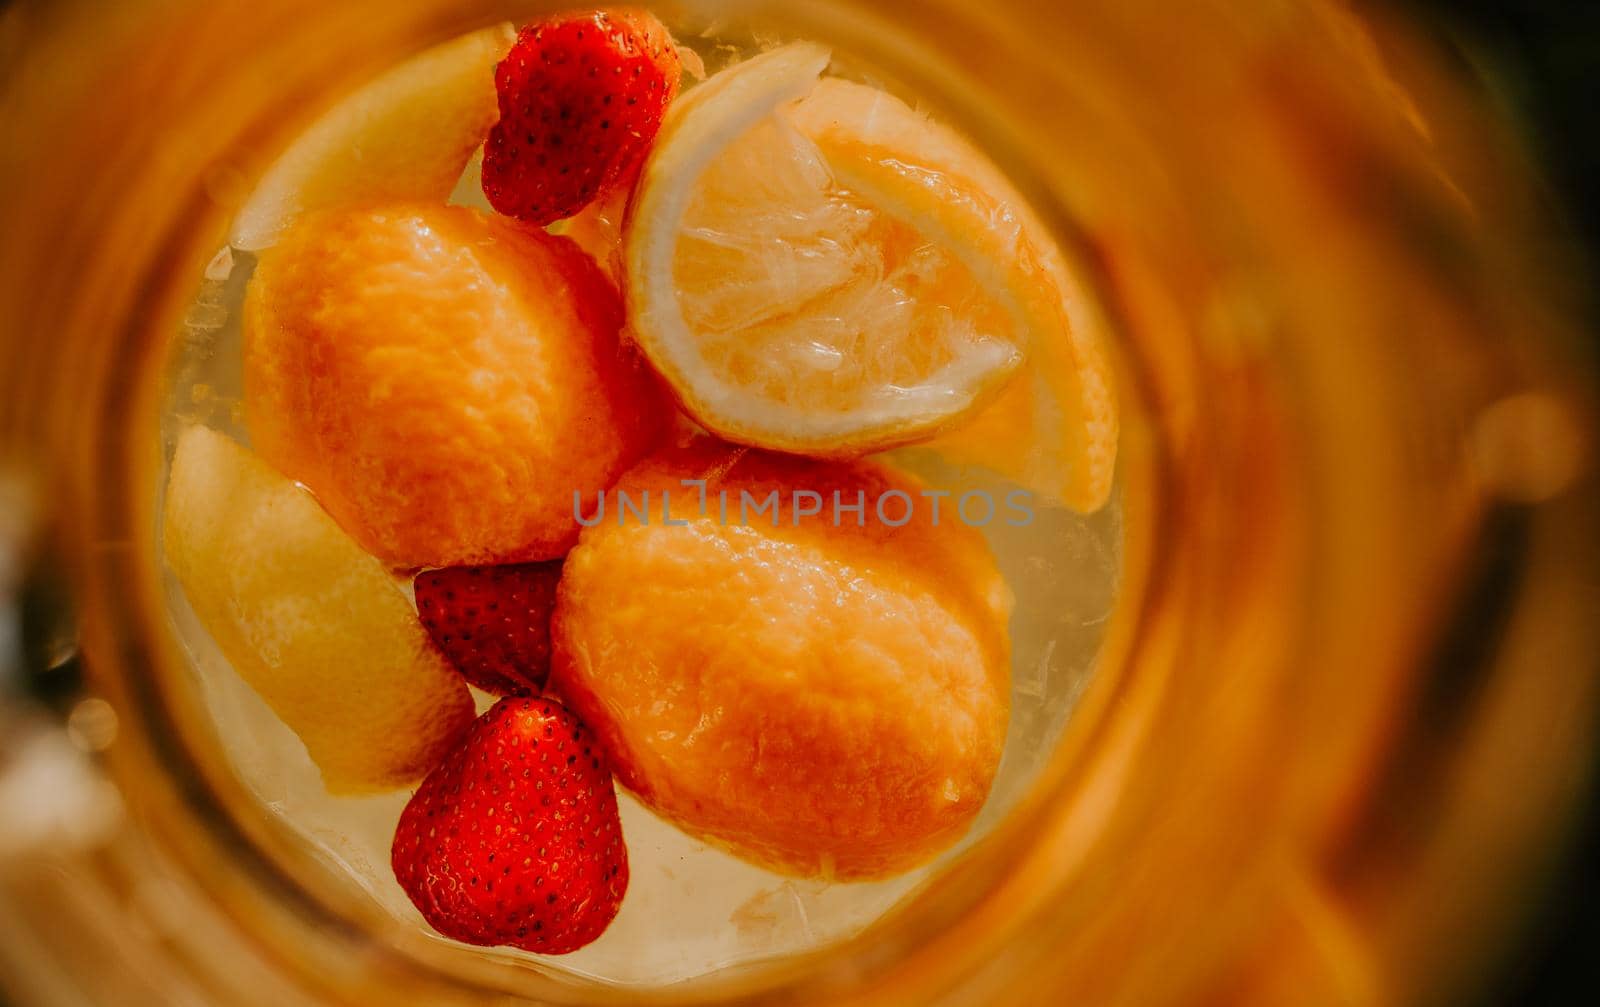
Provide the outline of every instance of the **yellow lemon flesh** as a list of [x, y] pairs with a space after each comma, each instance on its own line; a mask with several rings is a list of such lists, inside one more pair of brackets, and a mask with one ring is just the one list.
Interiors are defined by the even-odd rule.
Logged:
[[383, 74], [327, 111], [272, 165], [236, 217], [229, 244], [245, 251], [272, 246], [291, 219], [304, 212], [357, 203], [405, 201], [445, 201], [499, 115], [493, 68], [505, 56], [516, 36], [511, 24], [501, 24], [456, 38], [426, 51]]
[[231, 664], [302, 740], [332, 793], [355, 793], [394, 788], [417, 781], [437, 763], [473, 718], [473, 703], [462, 680], [433, 646], [400, 586], [377, 560], [360, 549], [323, 511], [310, 494], [224, 435], [196, 425], [180, 434], [165, 499], [164, 542], [167, 559], [197, 616]]
[[1100, 506], [1109, 490], [1116, 438], [1115, 406], [1104, 353], [1091, 332], [1074, 329], [1065, 302], [1068, 285], [1060, 254], [1001, 173], [961, 137], [878, 88], [820, 75], [831, 58], [825, 49], [802, 43], [764, 54], [714, 76], [674, 105], [641, 178], [623, 235], [632, 330], [687, 412], [708, 429], [735, 442], [823, 457], [849, 456], [951, 434], [950, 453], [967, 462], [957, 431], [993, 406], [980, 445], [998, 428], [1029, 443], [978, 459], [1083, 510]]

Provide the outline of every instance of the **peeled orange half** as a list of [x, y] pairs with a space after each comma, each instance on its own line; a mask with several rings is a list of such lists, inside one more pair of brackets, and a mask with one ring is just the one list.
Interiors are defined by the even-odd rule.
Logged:
[[769, 52], [716, 75], [674, 105], [640, 180], [623, 237], [632, 329], [689, 414], [711, 431], [736, 442], [823, 457], [851, 456], [918, 441], [954, 430], [998, 400], [1027, 359], [1049, 357], [1047, 386], [1016, 394], [1031, 430], [1038, 396], [1050, 397], [1066, 441], [1050, 453], [1084, 485], [1058, 495], [1082, 505], [1103, 501], [1110, 471], [1088, 459], [1114, 452], [1114, 411], [1108, 397], [1081, 394], [1075, 379], [1081, 368], [1104, 377], [1104, 358], [1070, 331], [1058, 269], [1059, 256], [999, 172], [965, 140], [882, 90], [821, 75], [831, 58], [824, 48], [801, 43]]
[[[859, 880], [890, 876], [925, 862], [963, 836], [986, 801], [1005, 743], [1011, 694], [1008, 626], [1013, 598], [979, 532], [948, 515], [934, 515], [918, 481], [878, 461], [832, 462], [733, 448], [705, 439], [650, 456], [621, 478], [611, 501], [644, 499], [652, 523], [606, 518], [585, 529], [563, 570], [552, 628], [552, 686], [603, 742], [620, 781], [658, 814], [751, 862], [791, 875]], [[861, 499], [869, 510], [895, 497], [893, 524], [840, 517], [836, 502]], [[807, 512], [803, 492], [825, 502]], [[684, 479], [702, 486], [702, 507]]]
[[522, 562], [558, 558], [579, 535], [572, 494], [602, 490], [654, 445], [668, 412], [656, 384], [620, 333], [624, 313], [615, 287], [575, 243], [505, 217], [456, 206], [404, 203], [324, 211], [300, 217], [260, 260], [245, 299], [242, 318], [245, 415], [254, 446], [269, 463], [312, 490], [329, 513], [367, 550], [395, 568]]

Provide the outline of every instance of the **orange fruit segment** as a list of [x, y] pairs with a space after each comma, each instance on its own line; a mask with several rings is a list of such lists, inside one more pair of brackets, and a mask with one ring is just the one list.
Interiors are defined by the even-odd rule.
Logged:
[[165, 497], [163, 538], [166, 557], [194, 611], [232, 666], [299, 736], [332, 792], [347, 793], [397, 788], [423, 777], [473, 720], [473, 703], [462, 680], [432, 645], [401, 588], [377, 560], [364, 552], [328, 517], [311, 495], [226, 436], [202, 427], [189, 427], [180, 435]]
[[[839, 184], [857, 191], [904, 192], [906, 205], [949, 232], [967, 234], [995, 262], [1012, 262], [1019, 273], [1012, 287], [1025, 302], [1029, 325], [1026, 362], [994, 403], [925, 445], [954, 462], [983, 466], [1039, 494], [1045, 501], [1092, 513], [1106, 502], [1113, 482], [1119, 427], [1114, 381], [1101, 331], [1059, 250], [1021, 196], [997, 168], [954, 133], [930, 121], [884, 91], [843, 80], [824, 77], [809, 96], [792, 107], [795, 124], [825, 154]], [[985, 227], [973, 230], [972, 219], [983, 219]]]
[[547, 560], [564, 554], [578, 536], [572, 494], [601, 490], [650, 449], [665, 427], [666, 406], [645, 366], [619, 336], [624, 315], [614, 286], [576, 244], [515, 221], [462, 207], [407, 204], [331, 211], [302, 217], [261, 259], [243, 306], [245, 418], [255, 446], [270, 463], [311, 489], [340, 525], [373, 554], [394, 567], [447, 566]]
[[511, 24], [499, 24], [440, 44], [387, 71], [324, 113], [269, 169], [235, 218], [229, 244], [242, 250], [258, 250], [272, 245], [290, 221], [301, 213], [350, 204], [408, 200], [445, 201], [498, 116], [493, 70], [516, 38]]
[[960, 465], [981, 466], [1033, 492], [1046, 504], [1060, 504], [1086, 514], [1100, 509], [1110, 497], [1115, 475], [1119, 426], [1114, 383], [1108, 362], [1097, 346], [1082, 339], [1040, 341], [1024, 369], [994, 404], [981, 411], [974, 420], [921, 445]]
[[[660, 815], [752, 862], [789, 874], [859, 880], [887, 876], [923, 863], [963, 835], [987, 797], [1004, 745], [1010, 693], [1007, 623], [1012, 599], [981, 536], [946, 510], [936, 520], [917, 480], [875, 461], [827, 462], [731, 447], [705, 440], [648, 458], [620, 480], [605, 517], [587, 528], [566, 562], [554, 617], [551, 685], [604, 741], [620, 780]], [[835, 492], [847, 506], [865, 501], [863, 518], [831, 512]], [[624, 499], [648, 511], [648, 525], [633, 511], [618, 511]], [[704, 480], [704, 510], [697, 491], [682, 480]], [[591, 494], [584, 511], [591, 520], [597, 503]], [[881, 498], [888, 523], [875, 513]]]
[[718, 74], [680, 99], [668, 116], [630, 207], [623, 240], [631, 323], [637, 339], [689, 414], [709, 430], [740, 443], [824, 457], [849, 456], [928, 439], [960, 428], [999, 398], [1020, 366], [1032, 371], [1027, 389], [1005, 394], [1016, 401], [993, 419], [1019, 412], [1026, 418], [1004, 423], [1013, 434], [1037, 435], [1041, 449], [1005, 465], [1077, 506], [1098, 507], [1110, 485], [1104, 457], [1115, 457], [1116, 425], [1103, 354], [1090, 335], [1073, 330], [1064, 307], [1065, 273], [1052, 241], [1002, 174], [964, 139], [880, 89], [820, 75], [831, 58], [821, 47], [798, 44], [770, 52]]
[[981, 249], [919, 214], [920, 198], [902, 189], [850, 191], [822, 150], [800, 128], [788, 105], [811, 94], [830, 54], [819, 47], [801, 44], [770, 52], [716, 75], [675, 104], [641, 176], [624, 237], [632, 326], [641, 344], [689, 413], [710, 430], [741, 443], [819, 455], [850, 455], [907, 442], [949, 425], [993, 396], [1023, 356], [1012, 292], [993, 284], [993, 271]]

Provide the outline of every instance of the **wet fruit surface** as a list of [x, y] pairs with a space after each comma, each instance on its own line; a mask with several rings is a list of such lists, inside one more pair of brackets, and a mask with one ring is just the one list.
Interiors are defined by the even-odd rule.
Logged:
[[611, 775], [589, 732], [557, 702], [530, 698], [504, 699], [474, 724], [462, 744], [431, 773], [402, 813], [392, 848], [392, 865], [397, 879], [430, 924], [447, 936], [472, 944], [513, 946], [544, 954], [566, 954], [595, 940], [615, 916], [628, 886], [629, 870]]
[[349, 539], [307, 493], [231, 440], [205, 428], [191, 427], [179, 438], [165, 500], [164, 542], [167, 559], [200, 619], [234, 667], [302, 739], [331, 791], [354, 792], [392, 788], [417, 780], [447, 751], [472, 719], [472, 705], [466, 688], [425, 635], [400, 588], [379, 563]]
[[[551, 685], [597, 730], [623, 783], [660, 814], [746, 858], [784, 872], [849, 879], [881, 876], [919, 864], [961, 836], [984, 801], [1004, 743], [1009, 691], [1006, 627], [1010, 596], [979, 536], [946, 509], [937, 525], [916, 481], [872, 463], [828, 464], [712, 444], [652, 457], [622, 479], [617, 489], [637, 504], [648, 492], [653, 523], [610, 515], [586, 531], [567, 563], [559, 593]], [[795, 490], [817, 493], [822, 512], [795, 520]], [[833, 493], [849, 504], [866, 501], [862, 525], [852, 513], [833, 524]], [[709, 506], [702, 515], [684, 479], [705, 480]], [[872, 513], [884, 494], [891, 520], [899, 521], [910, 499], [910, 518], [894, 528]], [[667, 498], [675, 525], [662, 524], [662, 492]], [[776, 511], [747, 515], [770, 496]], [[722, 519], [722, 491], [733, 511]], [[746, 524], [738, 516], [747, 493]]]
[[446, 566], [542, 560], [561, 556], [577, 536], [571, 494], [608, 485], [660, 433], [661, 414], [652, 380], [620, 338], [621, 310], [614, 287], [577, 245], [513, 222], [460, 207], [404, 206], [313, 214], [299, 222], [260, 263], [245, 305], [245, 396], [249, 430], [264, 458], [311, 489], [334, 517], [371, 552], [395, 567]]
[[423, 52], [377, 78], [328, 110], [276, 161], [236, 217], [229, 243], [235, 248], [257, 250], [271, 246], [296, 215], [349, 204], [423, 200], [443, 202], [496, 116], [496, 97], [491, 68], [507, 52], [516, 34], [507, 23], [462, 36]]
[[458, 567], [425, 571], [415, 578], [413, 588], [419, 616], [434, 642], [470, 684], [497, 695], [522, 695], [539, 692], [548, 674], [550, 654], [550, 623], [561, 566], [559, 562], [479, 567]]
[[527, 25], [495, 73], [500, 115], [485, 144], [483, 191], [497, 211], [541, 226], [575, 215], [592, 202], [630, 184], [679, 86], [680, 62], [670, 34], [653, 15], [640, 11], [616, 11], [554, 17]]

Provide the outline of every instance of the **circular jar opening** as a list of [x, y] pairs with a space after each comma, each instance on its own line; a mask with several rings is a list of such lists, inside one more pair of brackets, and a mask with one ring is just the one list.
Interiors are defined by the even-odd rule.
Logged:
[[[905, 445], [864, 453], [909, 480], [855, 501], [849, 491], [830, 490], [836, 472], [854, 472], [850, 458], [810, 465], [762, 453], [763, 437], [725, 443], [699, 426], [717, 418], [682, 405], [672, 411], [676, 425], [690, 428], [656, 451], [669, 452], [685, 441], [712, 453], [712, 468], [735, 478], [724, 487], [713, 475], [704, 500], [695, 502], [697, 487], [686, 487], [678, 504], [734, 546], [744, 537], [771, 535], [791, 559], [770, 560], [754, 553], [725, 568], [713, 556], [687, 551], [682, 563], [704, 563], [651, 603], [679, 609], [668, 623], [638, 630], [653, 636], [629, 674], [643, 675], [665, 661], [718, 664], [726, 651], [749, 650], [748, 665], [684, 690], [680, 672], [662, 673], [647, 705], [699, 703], [690, 741], [663, 743], [687, 768], [666, 767], [672, 787], [694, 789], [704, 748], [751, 744], [730, 763], [715, 763], [735, 790], [747, 775], [756, 789], [795, 786], [777, 751], [799, 732], [813, 751], [799, 775], [837, 779], [772, 801], [818, 802], [825, 810], [823, 829], [853, 815], [891, 817], [902, 812], [877, 810], [876, 803], [901, 801], [898, 790], [863, 791], [858, 772], [836, 764], [842, 757], [873, 761], [872, 750], [905, 746], [919, 733], [942, 731], [947, 708], [966, 718], [974, 683], [959, 681], [947, 694], [897, 714], [895, 707], [938, 685], [941, 676], [965, 676], [974, 657], [942, 658], [941, 623], [918, 616], [913, 607], [942, 602], [925, 588], [886, 586], [876, 593], [852, 591], [847, 580], [818, 608], [811, 579], [834, 540], [865, 539], [874, 552], [848, 564], [849, 577], [871, 581], [877, 570], [916, 560], [919, 546], [897, 529], [921, 528], [933, 548], [945, 549], [944, 535], [979, 557], [976, 572], [936, 553], [920, 573], [937, 578], [991, 579], [1000, 599], [994, 621], [1004, 654], [997, 669], [1001, 721], [998, 765], [987, 766], [974, 810], [928, 853], [892, 858], [895, 865], [856, 876], [829, 863], [849, 860], [864, 843], [914, 845], [921, 840], [909, 831], [897, 839], [853, 838], [848, 822], [820, 846], [821, 864], [762, 864], [749, 847], [700, 832], [694, 813], [661, 797], [668, 785], [637, 771], [650, 797], [623, 790], [619, 798], [629, 877], [620, 913], [598, 940], [566, 955], [538, 956], [515, 948], [478, 952], [565, 975], [636, 987], [677, 983], [760, 962], [820, 951], [860, 935], [877, 921], [904, 907], [1019, 805], [1054, 753], [1080, 698], [1090, 686], [1120, 584], [1123, 546], [1121, 489], [1112, 489], [1109, 457], [1085, 501], [1063, 502], [1061, 486], [1090, 478], [1073, 469], [1085, 465], [1045, 425], [1109, 424], [1094, 449], [1115, 455], [1117, 405], [1076, 400], [1079, 370], [1106, 379], [1111, 330], [1084, 266], [1066, 267], [1064, 249], [1018, 192], [994, 188], [1000, 172], [967, 141], [933, 118], [922, 96], [872, 64], [845, 51], [823, 51], [809, 79], [789, 86], [802, 93], [764, 110], [747, 102], [727, 107], [754, 122], [703, 155], [711, 159], [704, 183], [682, 178], [707, 210], [685, 212], [674, 280], [686, 312], [713, 319], [733, 315], [721, 338], [769, 341], [776, 355], [791, 330], [829, 351], [823, 363], [802, 359], [791, 380], [801, 385], [823, 371], [830, 379], [862, 353], [891, 354], [899, 331], [875, 304], [928, 305], [903, 331], [921, 344], [936, 342], [944, 314], [977, 331], [980, 350], [991, 333], [1010, 334], [1005, 322], [962, 319], [968, 301], [983, 298], [986, 283], [960, 262], [995, 236], [1028, 245], [1015, 255], [1046, 255], [1061, 266], [1023, 274], [1027, 293], [1042, 292], [1056, 316], [1038, 321], [1025, 373], [1009, 382], [1038, 385], [978, 411], [977, 419], [955, 419]], [[260, 532], [265, 520], [224, 462], [172, 463], [196, 426], [240, 445], [262, 444], [262, 425], [299, 420], [272, 416], [268, 374], [299, 370], [291, 380], [307, 395], [324, 369], [350, 366], [361, 372], [341, 376], [346, 404], [301, 402], [296, 408], [359, 408], [354, 428], [405, 428], [418, 410], [436, 409], [447, 417], [458, 406], [477, 418], [500, 408], [558, 410], [547, 398], [583, 393], [580, 379], [554, 374], [561, 386], [541, 400], [536, 390], [488, 388], [480, 371], [469, 391], [453, 387], [450, 360], [403, 364], [387, 377], [368, 368], [383, 354], [409, 354], [421, 346], [373, 321], [359, 326], [382, 333], [366, 358], [334, 363], [324, 355], [340, 337], [327, 311], [384, 311], [385, 289], [330, 284], [316, 293], [321, 314], [303, 330], [275, 315], [275, 274], [263, 277], [262, 260], [294, 269], [294, 256], [318, 255], [342, 239], [330, 232], [301, 240], [294, 227], [314, 230], [327, 215], [364, 207], [361, 227], [371, 228], [382, 215], [409, 212], [422, 201], [408, 189], [434, 185], [433, 202], [468, 208], [478, 222], [497, 212], [485, 195], [505, 168], [502, 153], [478, 151], [483, 139], [475, 133], [464, 147], [453, 133], [476, 116], [475, 105], [494, 100], [494, 61], [534, 58], [536, 43], [525, 35], [508, 56], [511, 35], [489, 27], [445, 41], [346, 93], [327, 96], [310, 125], [276, 161], [233, 216], [228, 244], [208, 262], [168, 368], [161, 421], [163, 505], [157, 537], [166, 556], [165, 605], [198, 690], [207, 750], [221, 750], [227, 767], [303, 859], [327, 863], [346, 899], [371, 901], [389, 915], [392, 930], [409, 930], [463, 952], [428, 927], [390, 865], [397, 822], [417, 788], [415, 779], [372, 789], [360, 780], [353, 791], [340, 777], [338, 749], [367, 739], [356, 722], [338, 726], [334, 744], [319, 736], [329, 709], [378, 720], [369, 692], [353, 705], [338, 690], [367, 690], [369, 683], [340, 679], [341, 666], [375, 660], [372, 624], [362, 617], [371, 593], [408, 592], [418, 607], [431, 601], [427, 570], [416, 573], [417, 563], [385, 562], [393, 581], [326, 598], [309, 628], [295, 609], [312, 604], [335, 571], [302, 552], [298, 562], [283, 561], [285, 527]], [[781, 59], [811, 38], [782, 33], [773, 25], [745, 26], [695, 10], [666, 24], [675, 41], [686, 109], [699, 88], [716, 89], [737, 78], [759, 86], [779, 72], [750, 64]], [[898, 193], [851, 190], [849, 180], [822, 153], [829, 139], [815, 130], [818, 118], [857, 127], [875, 159], [922, 157], [913, 185], [927, 185], [929, 175], [973, 199], [993, 202], [992, 218], [972, 217], [966, 233], [930, 218], [909, 215]], [[649, 488], [626, 498], [627, 477], [617, 467], [560, 484], [561, 497], [576, 497], [568, 526], [576, 519], [592, 554], [608, 548], [608, 529], [646, 528], [609, 562], [628, 562], [630, 549], [694, 550], [697, 541], [674, 542], [670, 498], [658, 497], [652, 514]], [[648, 284], [639, 267], [621, 263], [625, 247], [655, 226], [637, 211], [645, 181], [549, 228], [572, 237], [633, 297]], [[416, 520], [406, 492], [426, 499], [442, 475], [434, 468], [399, 469], [400, 460], [358, 445], [328, 443], [327, 459], [349, 450], [344, 466], [379, 465], [353, 493], [389, 492], [401, 520]], [[565, 596], [555, 620], [572, 627], [604, 626], [617, 610], [635, 605], [639, 585], [587, 575], [599, 593]], [[786, 720], [781, 690], [758, 703], [740, 693], [751, 682], [795, 677], [818, 660], [827, 667], [827, 682], [808, 681], [791, 697], [801, 708]], [[540, 367], [540, 358], [525, 345], [501, 347], [498, 334], [471, 331], [477, 317], [469, 315], [450, 338], [453, 347], [486, 346], [509, 353], [494, 361], [502, 367]], [[759, 161], [774, 173], [832, 172], [813, 195], [810, 178], [787, 188], [741, 189], [740, 162]], [[498, 881], [509, 897], [512, 884], [552, 883], [539, 868], [522, 879], [523, 837], [539, 832], [507, 828], [509, 834], [490, 852], [512, 862]], [[388, 142], [386, 116], [398, 116], [426, 101], [442, 102], [432, 121], [398, 117], [394, 129], [405, 130], [406, 155], [376, 167]], [[431, 157], [430, 144], [466, 162], [447, 186], [415, 179], [415, 159]], [[736, 475], [758, 464], [779, 473], [777, 507], [764, 506], [768, 483], [754, 496]], [[703, 281], [686, 277], [702, 245], [714, 239], [738, 252], [706, 263], [722, 271]], [[958, 392], [940, 387], [940, 374], [918, 376], [892, 375], [898, 397]], [[439, 496], [423, 507], [468, 507], [474, 513], [508, 505], [482, 484], [460, 503]], [[776, 650], [763, 642], [762, 625], [780, 621], [805, 638], [802, 647]], [[346, 492], [280, 456], [270, 459], [319, 495]], [[793, 575], [751, 587], [740, 574], [772, 562], [795, 563]], [[384, 399], [389, 381], [435, 383], [423, 402]], [[919, 777], [962, 770], [941, 767], [936, 754], [921, 757], [898, 787], [915, 791]], [[657, 190], [680, 185], [676, 167], [655, 168], [671, 154], [652, 149], [645, 172], [658, 172]], [[469, 70], [481, 78], [469, 92], [442, 101], [433, 93]], [[870, 717], [806, 703], [821, 689], [833, 690], [843, 706], [872, 708]], [[577, 142], [565, 135], [531, 144], [518, 132], [522, 157], [555, 156], [550, 143]], [[365, 519], [335, 502], [328, 507], [367, 546]], [[790, 810], [754, 803], [749, 793], [730, 810], [749, 819]], [[825, 545], [820, 551], [782, 538], [783, 527], [805, 529]], [[520, 427], [506, 421], [499, 446], [479, 450], [516, 452]], [[310, 687], [312, 712], [303, 707], [306, 684], [299, 660], [325, 669]], [[789, 299], [752, 321], [751, 296]], [[495, 885], [484, 863], [462, 873], [467, 885]], [[594, 444], [572, 439], [552, 445], [556, 454], [582, 454]], [[802, 230], [786, 224], [803, 213], [836, 215]], [[517, 116], [516, 97], [501, 86], [501, 119]], [[476, 711], [486, 714], [499, 696], [475, 687]], [[935, 801], [964, 799], [953, 774]], [[680, 115], [684, 132], [717, 111]], [[806, 733], [812, 730], [855, 737], [834, 744]], [[564, 295], [574, 300], [604, 295], [573, 286]], [[814, 730], [793, 717], [836, 717]], [[427, 731], [429, 711], [400, 730]], [[493, 562], [472, 565], [488, 577], [507, 567]], [[420, 284], [452, 282], [424, 271], [414, 279]], [[895, 759], [883, 756], [881, 774], [901, 772]], [[519, 612], [513, 618], [551, 620], [550, 612]], [[456, 434], [448, 417], [436, 431], [444, 439]], [[445, 629], [470, 638], [476, 627], [461, 624]], [[447, 656], [459, 656], [448, 640], [434, 634]], [[830, 251], [851, 241], [849, 254], [829, 258]], [[614, 708], [626, 700], [609, 693], [602, 700]], [[586, 645], [575, 627], [568, 648]], [[223, 529], [208, 534], [199, 527], [215, 520]], [[449, 329], [448, 310], [431, 325]], [[407, 610], [393, 617], [410, 624], [417, 618]], [[567, 894], [553, 890], [541, 899], [564, 900]], [[290, 436], [319, 437], [307, 426]], [[545, 693], [559, 701], [560, 688], [552, 685]], [[552, 665], [577, 658], [556, 653]], [[819, 276], [799, 273], [809, 261]], [[657, 576], [671, 577], [673, 570], [654, 567]], [[620, 730], [642, 744], [626, 722]], [[655, 738], [673, 733], [657, 723]], [[1084, 408], [1104, 410], [1085, 421]], [[316, 283], [315, 271], [295, 281]], [[509, 507], [529, 507], [524, 495]], [[699, 469], [678, 475], [708, 477]], [[470, 603], [487, 606], [492, 594]], [[787, 322], [798, 315], [808, 328]], [[563, 586], [576, 578], [562, 571]], [[719, 584], [731, 572], [735, 583]]]

